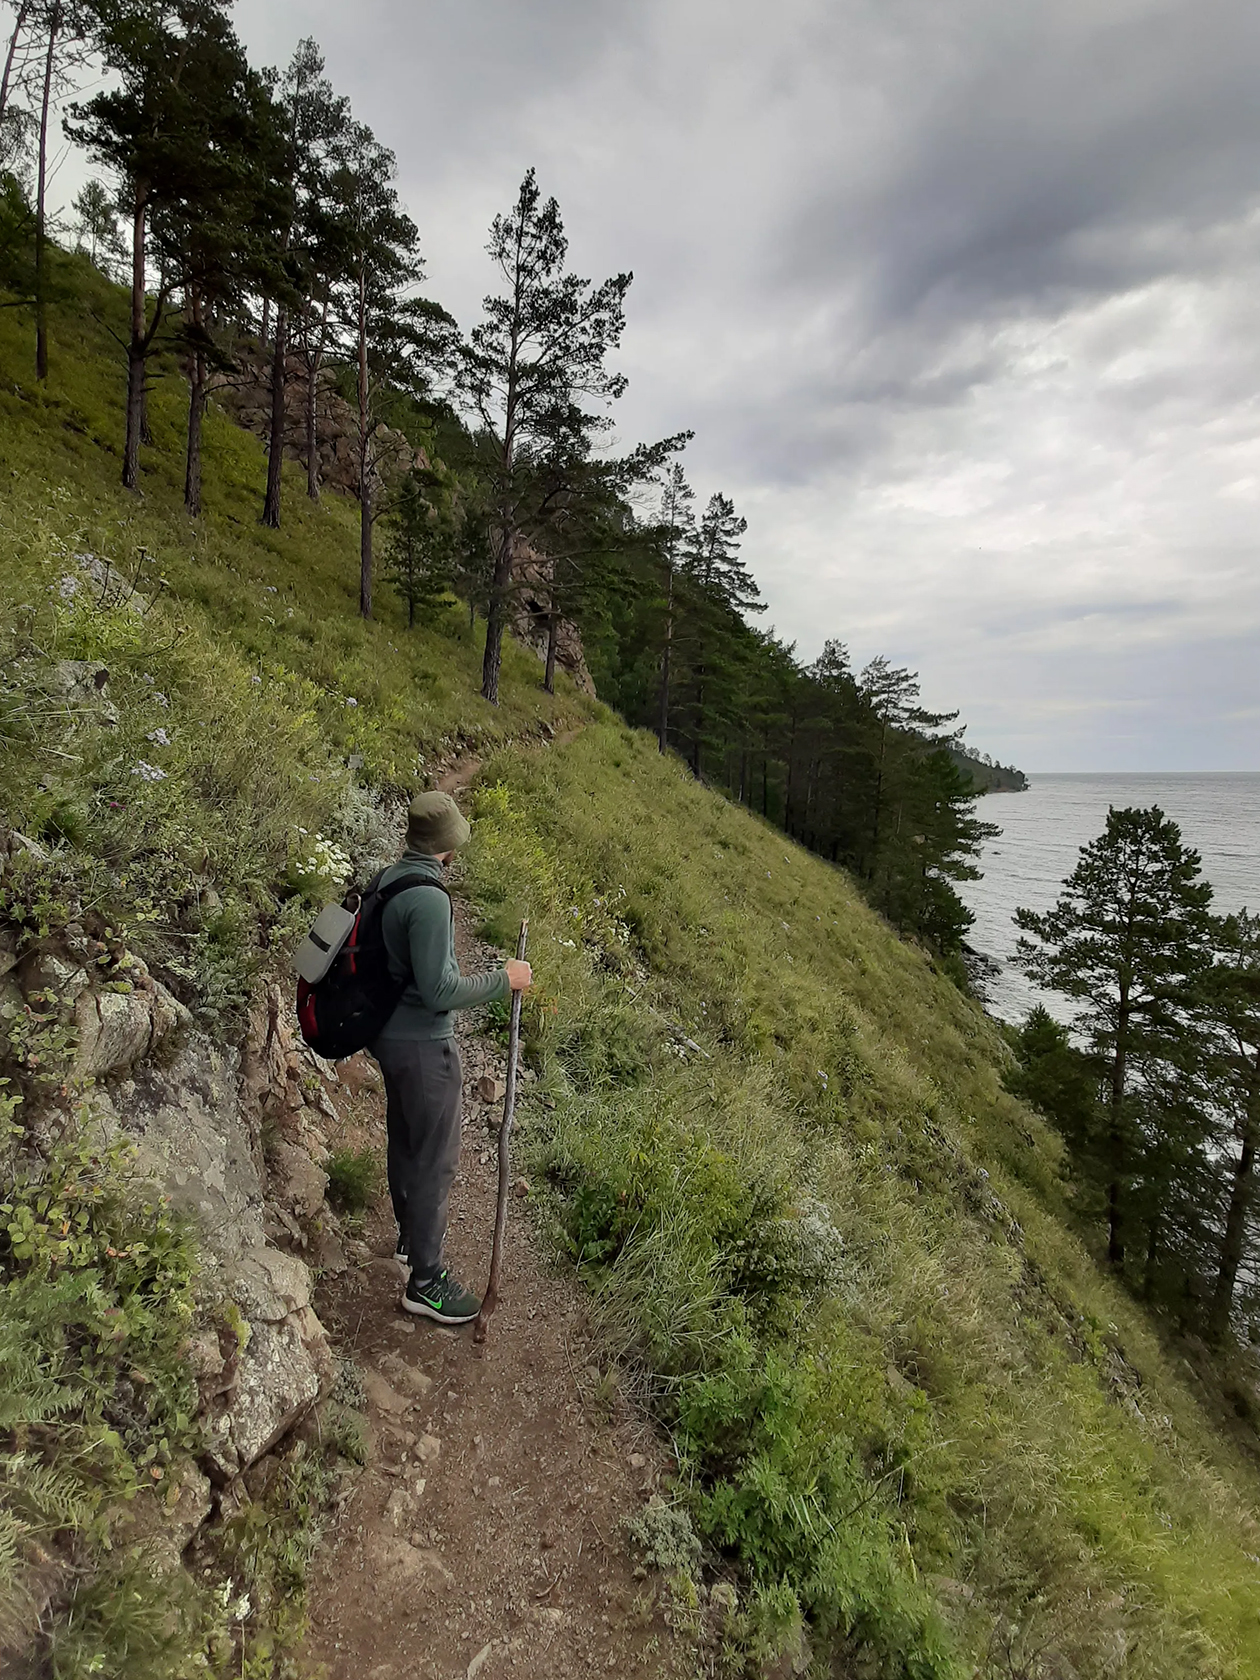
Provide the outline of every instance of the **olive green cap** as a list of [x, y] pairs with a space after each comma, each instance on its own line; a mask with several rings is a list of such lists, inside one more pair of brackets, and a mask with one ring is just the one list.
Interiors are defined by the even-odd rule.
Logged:
[[420, 794], [412, 802], [409, 808], [406, 849], [435, 856], [462, 847], [470, 837], [470, 827], [453, 798], [448, 793], [433, 791]]

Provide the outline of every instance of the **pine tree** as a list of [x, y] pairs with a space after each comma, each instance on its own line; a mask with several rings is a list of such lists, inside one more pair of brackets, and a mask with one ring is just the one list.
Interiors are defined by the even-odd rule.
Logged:
[[83, 0], [27, 0], [19, 6], [0, 75], [0, 165], [11, 165], [29, 144], [34, 150], [33, 246], [28, 296], [34, 312], [36, 332], [36, 378], [45, 381], [49, 370], [48, 306], [50, 299], [48, 184], [50, 125], [54, 108], [66, 92], [72, 72], [81, 67], [87, 58], [95, 25], [94, 9]]
[[1014, 916], [1017, 926], [1032, 937], [1018, 940], [1018, 960], [1035, 982], [1082, 1003], [1075, 1026], [1107, 1073], [1106, 1138], [1108, 1257], [1113, 1265], [1123, 1265], [1130, 1210], [1126, 1199], [1138, 1161], [1142, 1121], [1132, 1093], [1137, 1074], [1176, 1057], [1190, 1029], [1193, 987], [1210, 965], [1212, 948], [1211, 885], [1201, 879], [1199, 854], [1182, 844], [1180, 830], [1158, 807], [1110, 809], [1104, 834], [1084, 848], [1055, 906], [1043, 915], [1021, 907]]
[[664, 577], [664, 606], [657, 733], [659, 749], [663, 754], [667, 749], [670, 714], [672, 661], [676, 606], [675, 595], [678, 567], [694, 533], [694, 516], [691, 506], [694, 495], [679, 462], [670, 466], [664, 481], [657, 527], [660, 561]]
[[147, 0], [132, 5], [98, 0], [99, 23], [93, 42], [115, 83], [86, 103], [72, 108], [71, 134], [122, 180], [131, 228], [131, 294], [125, 446], [121, 481], [127, 489], [138, 490], [147, 369], [173, 299], [188, 285], [187, 269], [175, 256], [176, 239], [168, 236], [149, 313], [150, 230], [191, 225], [205, 201], [208, 153], [222, 142], [217, 126], [236, 98], [245, 101], [243, 78], [250, 74], [219, 0]]
[[377, 493], [389, 471], [404, 472], [410, 465], [397, 441], [385, 439], [385, 410], [402, 390], [427, 391], [432, 372], [452, 357], [455, 323], [439, 306], [415, 294], [424, 270], [417, 254], [418, 229], [402, 208], [395, 186], [396, 160], [365, 125], [355, 123], [348, 128], [329, 185], [345, 258], [345, 279], [338, 292], [339, 321], [354, 372], [357, 419], [356, 447], [360, 509], [360, 613], [372, 617], [373, 527], [378, 512]]
[[1225, 1125], [1218, 1158], [1228, 1162], [1229, 1180], [1226, 1212], [1217, 1255], [1207, 1327], [1211, 1338], [1221, 1342], [1227, 1331], [1243, 1260], [1249, 1220], [1256, 1204], [1256, 1156], [1260, 1141], [1260, 918], [1244, 910], [1219, 924], [1217, 965], [1203, 978], [1202, 997], [1209, 1028], [1208, 1068], [1215, 1101]]
[[429, 619], [446, 600], [454, 584], [454, 537], [449, 502], [437, 474], [413, 469], [404, 477], [395, 494], [389, 517], [390, 530], [386, 555], [386, 574], [407, 607], [409, 628], [413, 628], [418, 614]]
[[1077, 1203], [1078, 1211], [1089, 1218], [1103, 1210], [1102, 1190], [1106, 1175], [1106, 1157], [1099, 1153], [1100, 1131], [1099, 1092], [1102, 1072], [1090, 1055], [1072, 1042], [1071, 1032], [1041, 1005], [1035, 1005], [1021, 1027], [1010, 1033], [1017, 1064], [1003, 1072], [1003, 1084], [1008, 1090], [1032, 1104], [1053, 1124], [1065, 1143], [1077, 1183], [1084, 1195]]
[[464, 350], [460, 383], [463, 398], [486, 439], [482, 470], [490, 494], [494, 567], [491, 581], [482, 685], [483, 697], [497, 705], [502, 636], [506, 628], [516, 546], [525, 535], [546, 549], [545, 532], [554, 508], [547, 498], [559, 464], [587, 459], [594, 438], [609, 425], [606, 417], [583, 405], [603, 405], [623, 394], [625, 379], [606, 370], [606, 356], [619, 345], [630, 274], [619, 275], [596, 287], [566, 271], [567, 241], [556, 199], [542, 200], [533, 169], [527, 172], [511, 211], [493, 221], [488, 248], [505, 290], [484, 300], [484, 315]]
[[678, 651], [682, 653], [688, 666], [687, 712], [692, 772], [700, 776], [705, 747], [717, 721], [730, 716], [742, 646], [745, 613], [765, 611], [757, 586], [740, 555], [741, 541], [747, 529], [747, 520], [737, 514], [732, 500], [715, 492], [683, 550], [677, 616]]
[[91, 263], [111, 278], [114, 267], [123, 254], [123, 246], [115, 203], [103, 183], [95, 178], [85, 184], [73, 201], [76, 223], [77, 249], [86, 253]]
[[318, 500], [317, 417], [318, 377], [328, 342], [332, 289], [347, 273], [349, 229], [336, 217], [332, 176], [351, 132], [348, 100], [337, 96], [324, 74], [324, 59], [314, 38], [301, 39], [279, 88], [281, 150], [277, 173], [285, 201], [276, 243], [277, 270], [267, 298], [275, 293], [276, 312], [270, 372], [271, 409], [268, 440], [268, 469], [262, 523], [277, 529], [281, 519], [281, 492], [292, 326], [296, 316], [297, 338], [306, 367], [305, 430], [309, 497]]

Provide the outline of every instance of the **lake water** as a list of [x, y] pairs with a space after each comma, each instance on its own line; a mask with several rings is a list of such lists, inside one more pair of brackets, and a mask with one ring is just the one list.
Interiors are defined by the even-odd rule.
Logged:
[[1018, 906], [1044, 913], [1058, 897], [1061, 883], [1075, 865], [1080, 848], [1103, 832], [1109, 807], [1157, 805], [1181, 827], [1183, 840], [1201, 853], [1203, 873], [1215, 889], [1214, 907], [1223, 913], [1245, 907], [1260, 912], [1260, 773], [1184, 773], [1180, 774], [1065, 774], [1032, 776], [1026, 793], [990, 793], [978, 802], [977, 815], [1002, 827], [1002, 835], [986, 844], [980, 862], [983, 880], [958, 884], [958, 891], [976, 918], [966, 942], [997, 964], [982, 987], [988, 1009], [1007, 1020], [1022, 1020], [1037, 1001], [1066, 1020], [1071, 1006], [1034, 987], [1010, 962], [1017, 936], [1011, 917]]

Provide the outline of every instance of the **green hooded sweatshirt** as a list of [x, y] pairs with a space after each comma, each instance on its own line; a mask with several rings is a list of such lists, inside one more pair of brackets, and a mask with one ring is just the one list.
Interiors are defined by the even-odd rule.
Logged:
[[[391, 973], [396, 980], [411, 977], [397, 1008], [379, 1036], [383, 1039], [440, 1040], [454, 1035], [453, 1012], [510, 996], [506, 970], [479, 977], [462, 977], [455, 957], [451, 905], [446, 893], [425, 885], [402, 890], [386, 904], [382, 919], [382, 931]], [[382, 874], [382, 885], [405, 875], [415, 875], [442, 885], [444, 870], [435, 857], [409, 850]]]

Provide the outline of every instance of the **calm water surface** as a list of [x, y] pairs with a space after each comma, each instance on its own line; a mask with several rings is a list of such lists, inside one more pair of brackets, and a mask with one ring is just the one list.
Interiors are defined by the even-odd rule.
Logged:
[[1038, 991], [1010, 962], [1017, 936], [1011, 918], [1018, 905], [1043, 912], [1056, 900], [1062, 880], [1075, 866], [1080, 848], [1103, 832], [1109, 806], [1158, 806], [1181, 826], [1183, 840], [1201, 853], [1203, 873], [1214, 887], [1216, 910], [1260, 909], [1260, 773], [1186, 773], [1182, 774], [1067, 774], [1031, 776], [1028, 792], [989, 794], [978, 803], [978, 815], [1002, 827], [1002, 835], [987, 844], [980, 860], [985, 879], [957, 888], [976, 918], [967, 942], [998, 965], [984, 989], [989, 1010], [1007, 1019], [1021, 1020], [1038, 1000], [1066, 1019], [1070, 1005]]

